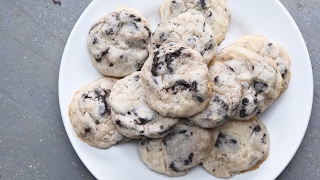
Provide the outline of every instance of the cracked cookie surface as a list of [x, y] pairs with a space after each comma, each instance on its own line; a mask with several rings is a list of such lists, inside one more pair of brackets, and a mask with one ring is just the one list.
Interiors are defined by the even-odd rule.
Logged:
[[165, 136], [173, 127], [177, 123], [179, 119], [178, 118], [164, 117], [149, 107], [146, 101], [146, 92], [143, 86], [143, 82], [140, 76], [141, 72], [136, 72], [120, 80], [113, 86], [112, 91], [109, 98], [113, 120], [117, 128], [121, 133], [130, 138], [138, 138], [142, 137], [157, 138]]
[[267, 130], [265, 126], [258, 118], [254, 117], [252, 120], [246, 121], [234, 121], [232, 120], [228, 121], [221, 126], [214, 128], [214, 145], [212, 150], [206, 158], [206, 159], [203, 163], [203, 167], [210, 173], [217, 177], [222, 178], [226, 178], [242, 172], [247, 171], [262, 163], [267, 157], [269, 152], [270, 146], [270, 138]]
[[187, 46], [192, 48], [199, 52], [204, 58], [207, 64], [213, 59], [217, 52], [217, 45], [214, 39], [214, 33], [210, 27], [206, 24], [205, 19], [202, 15], [193, 15], [188, 12], [178, 15], [178, 16], [163, 22], [158, 25], [155, 31], [152, 35], [151, 42], [151, 46], [153, 50], [157, 49], [161, 46], [168, 44], [172, 44], [171, 45], [175, 43], [183, 46]]
[[274, 60], [274, 61], [278, 67], [279, 70], [284, 82], [282, 92], [288, 88], [288, 83], [289, 85], [291, 71], [290, 70], [290, 64], [291, 62], [290, 57], [283, 47], [280, 45], [274, 42], [272, 42], [266, 38], [262, 36], [258, 35], [247, 35], [237, 39], [236, 41], [231, 44], [233, 45], [240, 46], [264, 56], [266, 56]]
[[139, 143], [139, 153], [141, 158], [146, 165], [151, 169], [160, 173], [165, 174], [169, 176], [179, 176], [183, 175], [187, 173], [194, 167], [203, 161], [205, 157], [211, 150], [213, 145], [212, 136], [212, 130], [204, 129], [198, 127], [193, 125], [189, 122], [185, 120], [181, 120], [165, 137], [157, 139], [143, 138]]
[[232, 71], [229, 67], [224, 64], [224, 62], [218, 61], [209, 66], [209, 76], [212, 83], [213, 91], [209, 104], [203, 111], [193, 116], [187, 118], [196, 125], [205, 128], [210, 128], [218, 126], [222, 124], [229, 119], [235, 114], [235, 110], [238, 106], [242, 97], [242, 88], [240, 82], [237, 78], [236, 73]]
[[228, 5], [226, 0], [164, 0], [160, 8], [161, 21], [167, 20], [177, 16], [182, 13], [187, 12], [194, 14], [201, 15], [206, 18], [206, 22], [211, 28], [214, 31], [215, 35], [214, 37], [218, 45], [225, 39], [226, 33], [228, 29], [230, 18], [230, 13]]
[[85, 142], [92, 146], [100, 148], [108, 148], [118, 143], [129, 140], [119, 132], [116, 128], [112, 121], [110, 108], [109, 103], [109, 98], [111, 89], [118, 79], [106, 77], [95, 81], [84, 86], [79, 89], [74, 96], [72, 101], [69, 107], [69, 115], [73, 128], [78, 136]]
[[106, 76], [119, 77], [123, 77], [132, 73], [141, 68], [148, 57], [148, 46], [151, 34], [150, 27], [145, 17], [135, 9], [127, 7], [120, 7], [113, 12], [101, 18], [91, 26], [87, 40], [87, 46], [89, 50], [92, 62], [100, 73]]
[[264, 112], [279, 96], [281, 92], [283, 85], [283, 80], [279, 70], [277, 66], [273, 60], [265, 56], [260, 55], [245, 48], [231, 45], [224, 48], [217, 56], [216, 60], [224, 62], [226, 66], [236, 73], [237, 79], [239, 80], [243, 90], [243, 93], [241, 101], [238, 106], [234, 115], [233, 118], [240, 120], [244, 120], [249, 119]]
[[153, 52], [142, 68], [142, 77], [146, 86], [146, 90], [147, 102], [151, 108], [155, 110], [164, 116], [177, 117], [189, 117], [202, 111], [206, 106], [208, 104], [211, 92], [211, 84], [208, 77], [208, 68], [202, 56], [196, 51], [190, 48], [179, 46], [170, 46], [161, 48]]

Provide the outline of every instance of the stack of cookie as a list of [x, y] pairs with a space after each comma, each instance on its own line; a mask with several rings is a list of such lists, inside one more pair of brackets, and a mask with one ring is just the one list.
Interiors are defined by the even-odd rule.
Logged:
[[83, 87], [75, 94], [69, 108], [70, 119], [75, 131], [82, 140], [95, 147], [108, 148], [116, 144], [133, 139], [139, 139], [139, 150], [141, 159], [151, 170], [171, 176], [180, 176], [186, 174], [194, 167], [201, 163], [207, 171], [217, 177], [228, 177], [254, 168], [264, 161], [268, 155], [270, 144], [268, 130], [256, 116], [265, 111], [287, 88], [290, 78], [290, 58], [282, 47], [261, 36], [255, 35], [243, 36], [217, 53], [217, 46], [224, 40], [229, 24], [230, 14], [226, 0], [165, 0], [160, 9], [161, 21], [153, 34], [145, 17], [133, 8], [121, 7], [100, 19], [91, 27], [87, 40], [87, 44], [93, 64], [104, 77]]

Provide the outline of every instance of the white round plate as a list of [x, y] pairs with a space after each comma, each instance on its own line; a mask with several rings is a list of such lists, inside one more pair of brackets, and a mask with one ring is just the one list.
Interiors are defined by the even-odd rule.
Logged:
[[[256, 170], [237, 175], [231, 178], [239, 180], [274, 179], [280, 174], [290, 161], [301, 143], [309, 121], [312, 106], [313, 92], [313, 80], [310, 60], [306, 45], [298, 28], [291, 16], [278, 0], [228, 0], [231, 13], [231, 21], [227, 35], [219, 49], [229, 44], [242, 35], [253, 34], [260, 34], [273, 41], [281, 44], [291, 56], [291, 81], [287, 90], [260, 117], [269, 131], [271, 138], [270, 154], [266, 161]], [[137, 9], [147, 18], [153, 31], [159, 22], [159, 7], [163, 0], [154, 0], [150, 1], [142, 0], [94, 0], [83, 13], [74, 27], [67, 42], [61, 62], [59, 78], [59, 95], [60, 107], [65, 128], [73, 147], [84, 164], [97, 179], [137, 179], [141, 180], [160, 179], [173, 179], [167, 176], [152, 171], [140, 160], [136, 141], [121, 144], [104, 150], [91, 147], [79, 139], [73, 129], [68, 116], [68, 107], [76, 91], [82, 86], [102, 77], [94, 67], [91, 62], [86, 45], [86, 40], [90, 27], [99, 17], [111, 12], [120, 6], [126, 5]], [[189, 174], [174, 179], [194, 179], [211, 180], [217, 179], [204, 170], [201, 166], [197, 166]]]

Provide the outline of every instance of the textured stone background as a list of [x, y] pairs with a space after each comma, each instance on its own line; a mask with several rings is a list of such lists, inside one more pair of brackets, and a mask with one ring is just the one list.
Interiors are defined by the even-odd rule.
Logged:
[[[0, 0], [0, 7], [0, 133], [0, 179], [95, 179], [82, 163], [74, 151], [66, 134], [61, 118], [58, 101], [58, 74], [62, 53], [67, 39], [74, 25], [81, 14], [92, 0], [44, 0], [40, 1], [20, 0]], [[320, 66], [319, 58], [320, 54], [320, 0], [280, 0], [288, 10], [298, 25], [307, 44], [312, 63], [314, 82], [314, 95], [313, 110], [307, 132], [299, 149], [290, 163], [277, 179], [320, 179], [320, 144], [319, 140], [320, 118], [320, 101], [319, 86], [320, 76], [319, 72]]]

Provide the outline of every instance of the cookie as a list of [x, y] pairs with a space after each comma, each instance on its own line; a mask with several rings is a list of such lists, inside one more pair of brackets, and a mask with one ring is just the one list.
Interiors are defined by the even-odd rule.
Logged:
[[288, 86], [290, 79], [290, 73], [291, 75], [290, 66], [290, 57], [283, 47], [280, 45], [274, 42], [272, 42], [266, 38], [262, 36], [258, 35], [248, 35], [241, 37], [231, 44], [234, 45], [240, 46], [255, 52], [264, 56], [266, 56], [274, 60], [282, 76], [284, 84], [283, 88], [283, 92]]
[[157, 139], [143, 138], [139, 143], [139, 153], [141, 158], [146, 165], [151, 169], [157, 172], [165, 174], [169, 176], [179, 176], [183, 175], [187, 173], [194, 167], [205, 160], [206, 155], [211, 151], [213, 144], [212, 134], [212, 130], [204, 129], [197, 127], [193, 125], [189, 122], [182, 119], [173, 129], [169, 134], [162, 138]]
[[161, 46], [170, 43], [170, 44], [174, 43], [190, 47], [194, 49], [200, 53], [204, 58], [207, 64], [213, 59], [217, 52], [217, 45], [214, 39], [214, 33], [210, 27], [206, 24], [205, 19], [202, 15], [193, 15], [187, 12], [188, 13], [183, 13], [174, 18], [164, 21], [158, 25], [155, 31], [152, 35], [151, 40], [152, 49], [157, 49]]
[[120, 80], [114, 85], [109, 98], [113, 120], [117, 128], [121, 133], [130, 138], [138, 138], [143, 137], [156, 138], [165, 136], [169, 131], [178, 122], [179, 118], [164, 117], [155, 111], [150, 108], [146, 102], [146, 92], [143, 87], [143, 83], [140, 77], [140, 72], [136, 72]]
[[202, 163], [204, 168], [210, 173], [217, 177], [222, 178], [226, 178], [243, 172], [252, 169], [256, 166], [260, 165], [267, 157], [269, 152], [270, 146], [270, 138], [267, 130], [263, 123], [256, 117], [249, 121], [228, 121], [221, 126], [214, 129], [214, 145], [212, 150], [206, 158], [206, 160]]
[[258, 115], [267, 109], [272, 103], [278, 97], [281, 92], [283, 84], [283, 80], [279, 70], [277, 66], [273, 60], [265, 56], [262, 56], [245, 48], [237, 46], [227, 46], [218, 54], [216, 60], [219, 61], [224, 61], [225, 65], [230, 69], [236, 73], [237, 77], [240, 82], [243, 89], [243, 93], [241, 101], [237, 108], [233, 118], [240, 120], [246, 120], [251, 118], [256, 115]]
[[205, 128], [210, 128], [218, 126], [222, 124], [229, 119], [235, 114], [235, 110], [238, 106], [242, 97], [242, 87], [240, 83], [237, 78], [236, 73], [232, 71], [229, 67], [224, 64], [224, 62], [216, 61], [209, 68], [209, 76], [211, 81], [213, 85], [213, 92], [208, 105], [205, 110], [194, 116], [187, 118], [196, 125]]
[[102, 75], [115, 77], [123, 77], [132, 73], [141, 68], [148, 57], [148, 46], [151, 34], [150, 27], [145, 17], [135, 9], [127, 7], [120, 7], [115, 11], [101, 18], [91, 26], [87, 40], [87, 46], [89, 50], [93, 64]]
[[146, 99], [149, 106], [158, 112], [163, 116], [178, 117], [188, 117], [196, 114], [202, 111], [208, 104], [211, 92], [211, 85], [208, 78], [208, 68], [202, 56], [196, 51], [190, 48], [179, 46], [171, 46], [167, 47], [163, 47], [153, 52], [148, 59], [142, 69], [142, 77], [146, 86]]
[[78, 136], [85, 142], [92, 146], [99, 148], [108, 148], [118, 143], [129, 140], [119, 132], [113, 123], [109, 103], [109, 98], [111, 89], [118, 79], [106, 77], [95, 81], [84, 86], [76, 92], [71, 103], [69, 107], [69, 116], [74, 130]]
[[186, 12], [190, 12], [192, 14], [202, 15], [206, 18], [206, 22], [211, 28], [215, 34], [214, 38], [218, 45], [225, 39], [226, 33], [228, 29], [230, 18], [230, 13], [227, 2], [226, 0], [164, 0], [160, 8], [160, 14], [162, 22], [177, 16], [182, 13]]

